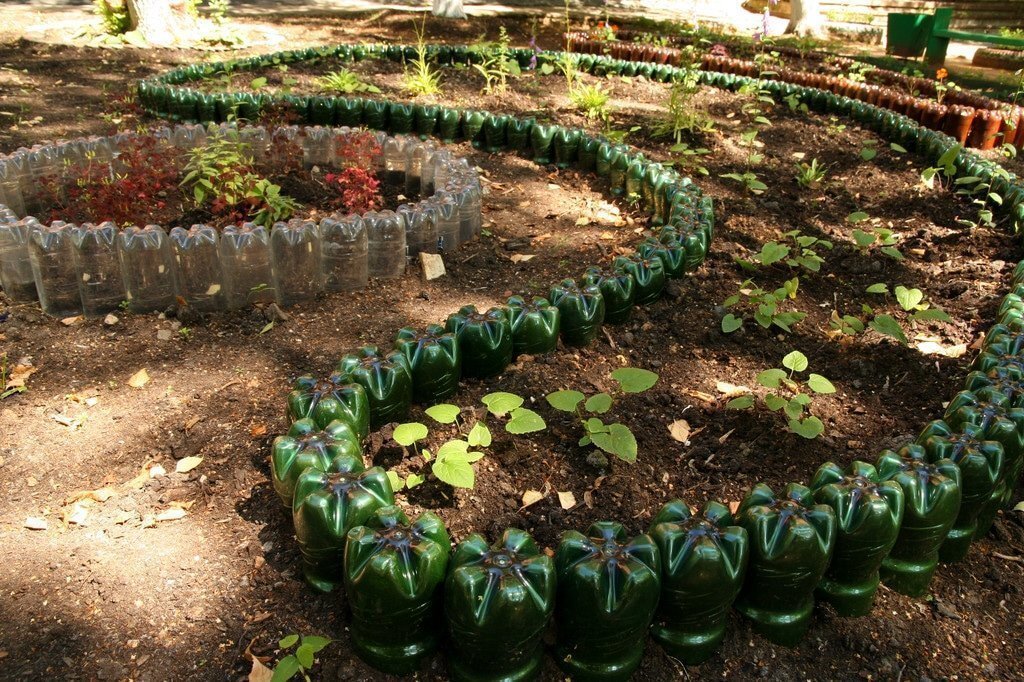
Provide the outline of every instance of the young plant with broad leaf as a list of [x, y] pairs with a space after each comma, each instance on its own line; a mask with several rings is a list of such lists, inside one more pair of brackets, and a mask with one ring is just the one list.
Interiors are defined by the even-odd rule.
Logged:
[[[782, 368], [772, 368], [761, 372], [757, 377], [758, 384], [770, 390], [763, 396], [763, 403], [770, 411], [784, 413], [790, 431], [806, 439], [813, 439], [824, 433], [824, 424], [820, 419], [809, 412], [815, 395], [835, 393], [835, 386], [821, 374], [809, 373], [805, 382], [795, 377], [809, 368], [808, 358], [801, 352], [794, 350], [782, 358]], [[727, 404], [728, 409], [751, 409], [756, 401], [753, 393], [732, 398]]]
[[315, 662], [315, 656], [333, 641], [325, 637], [291, 634], [279, 640], [279, 647], [283, 652], [296, 647], [294, 652], [288, 654], [277, 663], [270, 678], [271, 682], [286, 682], [299, 674], [307, 682], [311, 681], [310, 672]]
[[[602, 392], [587, 396], [581, 392], [573, 390], [560, 390], [547, 395], [546, 400], [555, 409], [575, 415], [579, 420], [584, 433], [578, 444], [582, 447], [592, 445], [629, 463], [635, 462], [637, 457], [637, 444], [634, 434], [628, 426], [618, 422], [607, 424], [599, 415], [604, 415], [612, 409], [615, 399], [610, 393]], [[611, 378], [618, 383], [620, 392], [624, 394], [641, 393], [654, 386], [659, 376], [653, 372], [637, 368], [621, 368], [611, 373]]]
[[792, 326], [805, 318], [807, 313], [796, 311], [781, 311], [780, 309], [787, 301], [795, 299], [799, 288], [799, 278], [795, 277], [784, 282], [783, 286], [773, 291], [767, 291], [755, 285], [752, 280], [746, 280], [741, 284], [737, 293], [729, 297], [723, 303], [723, 307], [735, 310], [724, 315], [721, 322], [721, 329], [726, 334], [734, 332], [743, 326], [745, 319], [753, 318], [757, 324], [766, 329], [774, 326], [788, 333], [792, 331]]

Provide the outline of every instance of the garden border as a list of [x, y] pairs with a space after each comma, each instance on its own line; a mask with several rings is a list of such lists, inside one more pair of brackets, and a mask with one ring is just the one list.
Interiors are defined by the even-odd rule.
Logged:
[[[905, 116], [876, 106], [814, 88], [763, 79], [760, 84], [775, 96], [797, 95], [811, 107], [824, 112], [848, 115], [866, 127], [910, 149], [918, 151], [932, 163], [947, 159], [952, 176], [978, 176], [1003, 198], [1003, 209], [1008, 211], [1017, 232], [1024, 228], [1024, 187], [1000, 166], [964, 149], [946, 134], [928, 129]], [[997, 371], [1002, 367], [1014, 378], [1024, 369], [1024, 356], [1020, 355], [1024, 341], [1024, 265], [1024, 260], [1015, 267], [1013, 279], [1014, 290], [1004, 298], [998, 321], [989, 332], [982, 352], [972, 368]], [[149, 110], [159, 114], [179, 116], [202, 115], [199, 98], [210, 97], [213, 102], [228, 100], [255, 108], [264, 103], [250, 95], [240, 94], [217, 99], [185, 88], [166, 87], [212, 71], [206, 65], [188, 73], [189, 66], [140, 85], [140, 98]], [[960, 413], [947, 413], [944, 418], [959, 424], [956, 428], [945, 426], [952, 440], [960, 439], [960, 447], [970, 447], [968, 435], [975, 433], [984, 438], [995, 438], [994, 425], [1006, 411], [1011, 397], [1016, 401], [1024, 396], [1020, 383], [1009, 386], [1005, 395], [971, 383], [979, 378], [976, 374], [969, 378], [968, 387], [977, 389], [978, 393], [962, 392], [952, 405], [980, 407], [979, 421], [975, 423]], [[649, 74], [658, 80], [669, 81], [679, 73], [673, 66], [646, 64], [639, 69], [636, 63], [599, 56], [592, 59], [580, 58], [577, 63], [592, 73]], [[781, 498], [760, 485], [744, 500], [744, 510], [751, 506], [762, 510], [786, 508], [798, 509], [809, 502], [806, 488], [791, 485]], [[371, 53], [401, 57], [414, 48], [407, 46], [343, 46], [305, 51], [310, 56], [324, 56], [340, 51]], [[755, 80], [744, 76], [700, 72], [701, 83], [727, 89], [736, 89]], [[534, 58], [551, 63], [558, 57], [557, 53], [516, 50], [514, 54], [521, 64]], [[482, 145], [488, 140], [481, 128], [472, 123], [461, 130], [461, 137]], [[903, 461], [916, 461], [924, 456], [923, 451], [911, 445], [901, 451]], [[1006, 481], [1007, 469], [999, 464], [997, 474], [1003, 486], [1002, 494], [1012, 490], [1016, 481]], [[1000, 437], [1008, 443], [1014, 438], [1020, 442], [1022, 428], [1011, 423], [1010, 432]], [[432, 56], [451, 55], [457, 49], [449, 46], [431, 46]], [[936, 423], [946, 425], [941, 420], [930, 425], [920, 439], [932, 445]], [[292, 98], [309, 113], [313, 112], [312, 98]], [[341, 111], [350, 111], [351, 98], [331, 99], [332, 107], [344, 103]], [[772, 640], [793, 644], [792, 633], [776, 633]], [[982, 375], [982, 381], [997, 385], [1001, 375]], [[274, 55], [248, 61], [252, 64], [273, 63]], [[771, 623], [771, 614], [762, 614], [761, 630]], [[748, 606], [746, 613], [758, 623], [758, 614]], [[390, 102], [389, 107], [403, 108], [409, 106]], [[883, 457], [902, 457], [894, 453], [883, 453]], [[1019, 460], [1022, 452], [1018, 449], [1012, 454]], [[997, 499], [994, 491], [984, 499]], [[417, 120], [430, 119], [421, 113]], [[827, 563], [833, 544], [824, 558]], [[506, 127], [511, 117], [503, 116]], [[938, 460], [939, 467], [948, 460]], [[501, 544], [492, 550], [498, 553]]]

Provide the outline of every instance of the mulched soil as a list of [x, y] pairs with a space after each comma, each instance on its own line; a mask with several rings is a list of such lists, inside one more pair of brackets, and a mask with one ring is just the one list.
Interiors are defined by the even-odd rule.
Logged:
[[[367, 343], [389, 346], [398, 327], [439, 321], [463, 304], [494, 305], [513, 293], [545, 295], [550, 284], [632, 248], [648, 225], [627, 206], [606, 201], [604, 180], [459, 146], [484, 173], [484, 236], [446, 259], [447, 277], [424, 284], [414, 268], [401, 281], [373, 282], [364, 292], [330, 295], [291, 308], [267, 331], [273, 311], [257, 309], [202, 318], [125, 314], [113, 326], [90, 320], [67, 326], [44, 317], [37, 307], [0, 304], [0, 339], [10, 360], [32, 359], [29, 390], [0, 402], [0, 540], [6, 550], [0, 606], [0, 677], [40, 679], [225, 679], [248, 674], [247, 652], [276, 659], [276, 641], [290, 632], [325, 634], [338, 640], [322, 652], [316, 670], [323, 679], [387, 679], [353, 656], [342, 595], [317, 596], [302, 583], [299, 551], [269, 481], [267, 454], [273, 436], [285, 430], [284, 397], [290, 380], [303, 372], [326, 373], [343, 354]], [[663, 502], [677, 496], [696, 506], [711, 498], [736, 504], [755, 482], [807, 481], [822, 462], [873, 461], [881, 449], [906, 444], [959, 388], [981, 336], [990, 324], [1019, 251], [1011, 237], [999, 230], [965, 228], [976, 210], [947, 191], [920, 186], [921, 158], [889, 150], [887, 143], [851, 123], [776, 107], [758, 137], [765, 160], [753, 169], [769, 189], [758, 197], [722, 175], [746, 169], [741, 96], [704, 88], [693, 103], [715, 121], [716, 130], [686, 140], [712, 153], [699, 159], [709, 174], [696, 180], [715, 200], [718, 234], [706, 266], [671, 286], [666, 297], [603, 334], [592, 347], [521, 359], [496, 380], [466, 381], [456, 399], [469, 422], [484, 417], [480, 397], [496, 389], [522, 394], [548, 421], [548, 431], [512, 438], [490, 417], [495, 440], [478, 466], [476, 489], [455, 491], [431, 481], [399, 497], [410, 515], [427, 508], [440, 513], [456, 541], [478, 531], [493, 539], [506, 527], [523, 527], [549, 548], [563, 531], [612, 517], [639, 534]], [[883, 588], [871, 616], [846, 620], [821, 607], [808, 637], [794, 650], [770, 645], [734, 614], [724, 647], [701, 667], [686, 669], [650, 643], [637, 679], [662, 680], [686, 676], [793, 679], [1009, 679], [1019, 676], [1024, 529], [1020, 513], [1009, 511], [961, 565], [940, 568], [927, 600], [914, 601]], [[14, 43], [0, 47], [0, 63], [12, 64], [21, 86], [0, 82], [5, 97], [43, 121], [0, 132], [4, 149], [60, 135], [100, 131], [112, 97], [135, 78], [196, 57], [183, 53], [115, 52]], [[826, 423], [826, 435], [810, 442], [787, 432], [778, 414], [726, 410], [725, 384], [756, 386], [755, 376], [798, 348], [839, 390], [815, 399], [812, 411]], [[619, 399], [608, 416], [631, 426], [641, 447], [637, 463], [610, 462], [577, 445], [579, 426], [548, 407], [543, 395], [566, 387], [590, 393], [611, 388], [610, 371], [629, 364], [661, 374], [653, 390]], [[518, 79], [509, 93], [479, 96], [480, 77], [470, 70], [446, 72], [444, 101], [600, 128], [570, 108], [559, 77]], [[800, 274], [800, 291], [790, 308], [809, 314], [789, 335], [747, 325], [732, 336], [719, 332], [722, 303], [748, 276], [767, 289]], [[665, 99], [664, 85], [618, 79], [600, 82], [613, 91], [614, 125], [652, 158], [668, 160], [670, 144], [651, 132]], [[818, 274], [776, 266], [750, 275], [734, 263], [795, 229], [835, 243]], [[845, 341], [829, 334], [830, 313], [859, 314], [863, 303], [902, 319], [912, 345], [906, 348], [872, 332]], [[319, 23], [317, 40], [409, 39], [407, 18], [387, 13], [371, 20]], [[864, 293], [875, 282], [919, 288], [955, 321], [913, 326], [891, 298]], [[855, 249], [846, 217], [856, 210], [899, 234], [903, 261]], [[367, 444], [367, 460], [410, 473], [420, 464], [390, 440], [387, 426]], [[824, 163], [829, 173], [818, 188], [801, 188], [794, 179], [795, 154]], [[75, 494], [107, 487], [116, 493], [104, 501], [84, 502], [85, 518], [71, 519]], [[388, 97], [399, 74], [383, 62], [364, 66]], [[915, 347], [922, 341], [969, 349], [957, 357], [924, 354]], [[673, 440], [667, 426], [684, 418], [691, 429], [688, 444]], [[421, 678], [445, 679], [443, 657], [428, 661]], [[193, 455], [205, 458], [196, 470], [175, 474], [175, 463]], [[461, 42], [482, 32], [476, 23], [444, 37]], [[142, 389], [129, 387], [128, 378], [145, 367], [151, 379]], [[522, 494], [542, 490], [545, 499], [523, 509]], [[555, 493], [572, 492], [579, 504], [563, 510]], [[24, 529], [28, 516], [46, 518], [48, 530]], [[859, 153], [873, 139], [879, 155], [865, 163]], [[187, 510], [181, 520], [156, 520], [172, 507]], [[519, 43], [526, 23], [505, 18]], [[563, 679], [549, 658], [542, 678]], [[62, 96], [53, 87], [57, 80], [77, 84]], [[135, 125], [127, 108], [116, 125]]]

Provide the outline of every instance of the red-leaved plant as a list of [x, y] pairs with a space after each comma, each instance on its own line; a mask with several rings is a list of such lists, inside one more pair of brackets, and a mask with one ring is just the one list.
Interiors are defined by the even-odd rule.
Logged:
[[172, 145], [151, 135], [146, 135], [133, 138], [123, 144], [117, 157], [110, 164], [88, 159], [60, 169], [58, 173], [41, 178], [38, 185], [37, 197], [41, 205], [49, 208], [50, 220], [64, 220], [70, 222], [100, 222], [110, 220], [119, 225], [161, 221], [169, 204], [173, 213], [181, 210], [181, 196], [177, 181], [180, 171], [180, 153]]
[[382, 203], [380, 188], [380, 182], [375, 176], [373, 169], [376, 158], [381, 154], [381, 147], [375, 136], [367, 131], [336, 137], [335, 154], [338, 165], [342, 167], [341, 172], [325, 174], [325, 182], [338, 194], [341, 206], [349, 212], [362, 213], [379, 208]]

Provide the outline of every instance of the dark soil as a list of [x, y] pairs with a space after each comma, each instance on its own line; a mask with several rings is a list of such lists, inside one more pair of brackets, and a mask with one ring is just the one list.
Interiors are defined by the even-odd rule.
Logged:
[[[404, 278], [294, 306], [267, 331], [273, 311], [257, 309], [202, 318], [125, 314], [112, 326], [95, 320], [63, 325], [30, 306], [0, 306], [0, 340], [12, 365], [27, 358], [35, 369], [26, 391], [0, 402], [0, 538], [6, 551], [1, 587], [0, 677], [40, 679], [237, 679], [249, 673], [248, 651], [275, 661], [277, 639], [288, 633], [324, 634], [338, 640], [322, 652], [315, 671], [323, 679], [386, 679], [353, 656], [342, 595], [316, 596], [302, 581], [299, 551], [269, 481], [268, 444], [285, 427], [284, 399], [290, 381], [300, 373], [328, 373], [341, 355], [367, 343], [389, 347], [398, 328], [440, 321], [463, 304], [495, 305], [514, 293], [544, 295], [552, 283], [632, 249], [648, 225], [627, 207], [606, 201], [604, 181], [506, 155], [490, 155], [459, 146], [484, 173], [484, 237], [446, 258], [447, 277], [423, 284], [414, 268]], [[605, 334], [590, 348], [521, 359], [495, 380], [465, 382], [456, 398], [469, 422], [484, 417], [480, 397], [497, 389], [521, 394], [548, 421], [548, 431], [512, 438], [490, 417], [496, 439], [477, 466], [477, 488], [455, 491], [432, 481], [398, 497], [410, 515], [429, 508], [442, 515], [455, 541], [479, 531], [494, 540], [507, 527], [525, 528], [545, 547], [555, 547], [560, 532], [610, 517], [641, 533], [662, 503], [677, 496], [698, 507], [708, 498], [736, 504], [756, 482], [808, 481], [822, 462], [873, 461], [880, 450], [909, 442], [959, 388], [981, 336], [990, 325], [1019, 249], [1004, 231], [963, 226], [976, 209], [942, 189], [920, 186], [921, 161], [848, 122], [792, 112], [778, 104], [757, 138], [764, 161], [751, 168], [769, 189], [758, 196], [720, 175], [747, 170], [742, 97], [705, 88], [693, 103], [716, 123], [716, 131], [685, 138], [692, 148], [708, 148], [689, 171], [715, 200], [717, 231], [712, 254], [700, 271], [672, 284], [666, 297]], [[963, 564], [939, 568], [928, 600], [914, 601], [883, 588], [870, 617], [843, 620], [823, 606], [804, 642], [792, 650], [770, 645], [736, 615], [722, 649], [703, 666], [686, 669], [650, 643], [637, 679], [661, 680], [691, 676], [788, 679], [1020, 679], [1024, 530], [1020, 512], [1007, 512]], [[96, 132], [111, 102], [96, 80], [124, 90], [133, 78], [197, 57], [188, 53], [141, 54], [18, 44], [0, 46], [0, 63], [12, 63], [32, 85], [15, 95], [17, 105], [48, 113], [38, 125], [0, 132], [5, 149], [59, 135]], [[641, 447], [637, 463], [603, 462], [576, 444], [580, 427], [548, 407], [543, 395], [558, 389], [608, 390], [610, 371], [626, 365], [651, 369], [661, 376], [653, 390], [619, 399], [608, 417], [631, 426]], [[776, 413], [726, 410], [729, 385], [747, 386], [794, 348], [837, 386], [837, 393], [816, 398], [811, 410], [826, 424], [826, 435], [810, 442], [790, 433]], [[563, 123], [599, 129], [569, 106], [559, 77], [515, 80], [510, 93], [480, 96], [473, 72], [445, 73], [446, 100], [498, 111], [541, 114]], [[799, 274], [800, 290], [788, 309], [808, 313], [789, 335], [747, 322], [741, 333], [720, 333], [721, 304], [748, 278], [769, 289]], [[666, 98], [664, 85], [617, 79], [600, 82], [612, 91], [613, 125], [654, 159], [670, 159], [669, 142], [651, 134]], [[834, 242], [818, 274], [777, 265], [750, 274], [736, 264], [793, 229]], [[909, 347], [872, 332], [841, 339], [828, 327], [832, 310], [860, 316], [863, 303], [902, 320]], [[318, 40], [409, 39], [406, 22], [386, 14], [375, 21], [320, 24]], [[918, 288], [954, 322], [911, 324], [892, 297], [864, 293], [876, 282]], [[857, 226], [894, 229], [903, 261], [855, 249], [847, 216], [857, 210], [871, 217]], [[421, 464], [394, 444], [386, 427], [366, 445], [367, 460], [408, 473]], [[794, 178], [798, 154], [829, 169], [818, 188], [803, 188]], [[51, 106], [55, 81], [76, 82], [73, 107]], [[667, 426], [684, 418], [691, 428], [688, 444], [673, 440]], [[428, 661], [421, 678], [445, 679], [444, 658]], [[175, 463], [193, 455], [204, 459], [196, 469], [176, 474]], [[481, 33], [476, 25], [445, 38], [464, 41]], [[541, 502], [522, 507], [527, 489], [545, 493]], [[139, 389], [128, 379], [144, 368], [151, 379]], [[922, 342], [938, 343], [949, 355], [926, 354]], [[47, 530], [26, 529], [28, 516], [46, 520]], [[577, 504], [563, 509], [557, 492], [572, 492]], [[878, 156], [865, 162], [859, 153], [873, 141]], [[563, 679], [550, 658], [543, 679]], [[410, 419], [428, 421], [416, 407]]]

